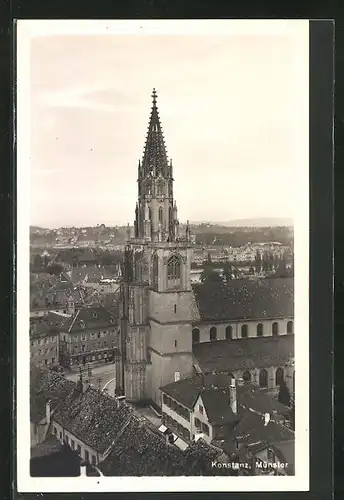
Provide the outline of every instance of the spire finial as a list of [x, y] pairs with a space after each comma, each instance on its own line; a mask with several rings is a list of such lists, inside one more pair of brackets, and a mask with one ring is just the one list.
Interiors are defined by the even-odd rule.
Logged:
[[153, 88], [152, 95], [153, 106], [155, 107], [156, 106], [156, 102], [157, 96], [156, 90], [157, 89]]

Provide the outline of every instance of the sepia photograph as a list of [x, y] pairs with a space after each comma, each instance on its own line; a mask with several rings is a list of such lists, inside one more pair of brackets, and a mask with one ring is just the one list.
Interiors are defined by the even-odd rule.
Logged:
[[17, 23], [17, 94], [16, 98], [18, 219], [17, 262], [17, 459], [18, 491], [66, 492], [167, 491], [304, 491], [309, 489], [309, 321], [308, 317], [309, 117], [308, 20], [72, 21], [24, 20]]

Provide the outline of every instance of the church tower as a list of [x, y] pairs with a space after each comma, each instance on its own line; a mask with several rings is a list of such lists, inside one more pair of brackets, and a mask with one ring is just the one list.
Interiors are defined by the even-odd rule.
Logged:
[[123, 366], [121, 384], [128, 401], [151, 400], [161, 407], [160, 387], [170, 382], [192, 375], [192, 306], [193, 300], [190, 279], [192, 251], [189, 223], [184, 234], [180, 235], [177, 206], [173, 194], [173, 172], [172, 161], [168, 159], [157, 106], [157, 94], [153, 88], [152, 105], [143, 157], [138, 164], [138, 197], [135, 210], [134, 237], [129, 235], [125, 250], [124, 269], [124, 277], [121, 287], [122, 316], [121, 325], [121, 339]]

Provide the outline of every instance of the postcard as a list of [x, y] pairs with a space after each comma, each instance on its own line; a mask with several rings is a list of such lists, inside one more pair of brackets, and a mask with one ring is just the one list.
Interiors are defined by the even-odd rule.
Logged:
[[18, 492], [202, 491], [307, 491], [309, 487], [309, 325], [308, 310], [309, 276], [309, 22], [305, 20], [18, 20], [16, 26], [17, 74], [16, 116], [17, 128], [17, 409], [17, 466]]

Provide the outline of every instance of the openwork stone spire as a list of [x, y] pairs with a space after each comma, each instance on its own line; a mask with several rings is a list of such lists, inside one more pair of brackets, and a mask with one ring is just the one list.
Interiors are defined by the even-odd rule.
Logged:
[[153, 89], [152, 96], [152, 105], [148, 128], [145, 145], [142, 163], [142, 173], [144, 177], [150, 176], [155, 177], [161, 176], [165, 177], [169, 177], [169, 171], [167, 155], [164, 139], [157, 106], [157, 94], [155, 89]]

